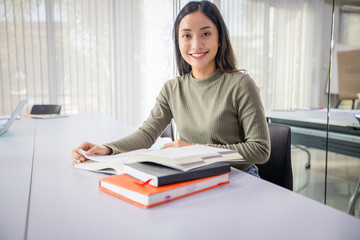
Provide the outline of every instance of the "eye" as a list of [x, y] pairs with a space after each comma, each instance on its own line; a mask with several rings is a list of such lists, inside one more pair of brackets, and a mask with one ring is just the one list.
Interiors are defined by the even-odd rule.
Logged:
[[201, 34], [206, 37], [206, 36], [210, 36], [212, 34], [209, 32], [204, 32], [206, 33]]
[[182, 38], [189, 38], [190, 36], [190, 34], [186, 34], [182, 35]]

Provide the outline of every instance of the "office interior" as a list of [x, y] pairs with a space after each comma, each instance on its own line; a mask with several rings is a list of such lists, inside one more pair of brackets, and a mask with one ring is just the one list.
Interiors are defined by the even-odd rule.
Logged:
[[[73, 0], [24, 0], [14, 1], [0, 0], [0, 115], [9, 115], [22, 97], [28, 97], [28, 103], [22, 114], [29, 113], [33, 104], [62, 104], [61, 113], [66, 115], [89, 114], [103, 114], [137, 127], [146, 119], [164, 82], [177, 76], [172, 39], [172, 25], [176, 15], [187, 2], [180, 0], [97, 0], [93, 1]], [[239, 69], [245, 69], [258, 84], [265, 109], [279, 111], [308, 110], [310, 114], [335, 108], [352, 111], [358, 108], [359, 81], [355, 84], [354, 93], [342, 97], [340, 80], [335, 71], [339, 63], [334, 66], [334, 60], [341, 51], [355, 51], [360, 49], [360, 1], [324, 0], [215, 0], [227, 24]], [[360, 156], [351, 156], [345, 153], [336, 153], [330, 148], [324, 150], [306, 147], [307, 152], [295, 145], [292, 148], [292, 161], [295, 192], [348, 213], [349, 201], [359, 181], [360, 171]], [[355, 204], [354, 217], [360, 217], [359, 201]], [[309, 152], [311, 156], [311, 168], [305, 167]]]

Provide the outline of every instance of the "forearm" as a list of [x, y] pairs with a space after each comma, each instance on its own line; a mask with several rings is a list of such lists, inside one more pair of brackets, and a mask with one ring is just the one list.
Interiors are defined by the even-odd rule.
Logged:
[[112, 154], [116, 154], [120, 153], [134, 150], [144, 148], [149, 148], [154, 144], [155, 140], [152, 136], [145, 131], [141, 129], [138, 129], [138, 130], [131, 134], [127, 136], [116, 141], [114, 141], [103, 145], [108, 147], [112, 150]]
[[267, 161], [270, 155], [270, 146], [267, 141], [260, 140], [258, 141], [248, 141], [243, 143], [231, 144], [207, 144], [205, 145], [221, 148], [232, 149], [238, 152], [242, 155], [245, 160], [244, 164], [259, 164], [263, 163]]

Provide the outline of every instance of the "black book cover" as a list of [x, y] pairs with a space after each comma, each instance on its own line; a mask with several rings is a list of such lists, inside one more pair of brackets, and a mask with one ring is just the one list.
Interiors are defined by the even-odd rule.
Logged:
[[186, 181], [218, 175], [230, 172], [231, 171], [229, 163], [216, 163], [186, 171], [182, 171], [154, 163], [148, 162], [136, 162], [134, 163], [124, 163], [124, 169], [125, 173], [144, 182], [149, 181], [147, 180], [152, 179], [149, 184], [157, 187], [170, 184]]

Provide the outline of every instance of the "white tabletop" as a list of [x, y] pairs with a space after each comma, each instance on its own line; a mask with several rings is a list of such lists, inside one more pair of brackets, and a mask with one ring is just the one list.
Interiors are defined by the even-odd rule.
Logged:
[[[358, 239], [360, 235], [360, 220], [344, 213], [282, 188], [234, 169], [230, 175], [231, 183], [148, 209], [143, 209], [101, 191], [97, 188], [99, 179], [106, 175], [72, 168], [71, 150], [85, 140], [101, 143], [113, 140], [129, 133], [135, 129], [109, 118], [98, 116], [88, 117], [73, 116], [62, 119], [20, 121], [30, 125], [36, 121], [37, 126], [36, 131], [33, 173], [27, 239]], [[22, 229], [13, 221], [5, 222], [13, 218], [20, 221], [25, 221], [18, 213], [15, 217], [8, 209], [11, 201], [23, 199], [26, 203], [26, 195], [9, 194], [9, 189], [7, 194], [1, 196], [0, 208], [1, 212], [0, 239], [23, 239], [26, 228]], [[1, 166], [3, 166], [3, 156], [11, 155], [16, 149], [13, 145], [5, 147], [0, 137], [0, 146]], [[19, 174], [12, 172], [7, 178], [1, 177], [1, 193], [10, 186], [6, 178], [19, 179]], [[18, 132], [15, 124], [13, 133], [5, 137], [16, 139], [27, 138]], [[21, 158], [22, 154], [16, 153], [12, 161], [29, 161]], [[24, 183], [29, 174], [20, 179]], [[5, 218], [3, 212], [7, 213]]]
[[[266, 117], [270, 118], [290, 120], [297, 121], [301, 121], [326, 125], [327, 123], [327, 109], [318, 109], [316, 110], [290, 110], [286, 111], [278, 110], [266, 110]], [[330, 109], [329, 116], [329, 124], [333, 126], [351, 127], [360, 128], [360, 124], [354, 115], [360, 113], [360, 110], [350, 110]]]
[[21, 120], [16, 120], [8, 131], [0, 137], [0, 239], [23, 239], [26, 226], [26, 219], [28, 207], [28, 203], [30, 188], [31, 171], [34, 143], [35, 122], [28, 119], [23, 119]]

